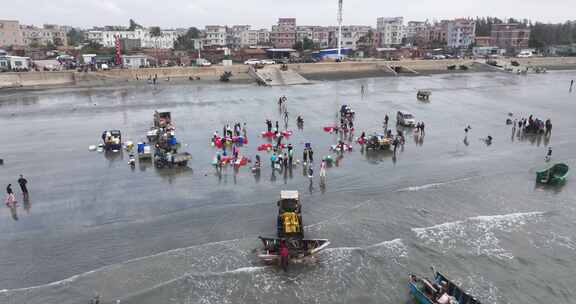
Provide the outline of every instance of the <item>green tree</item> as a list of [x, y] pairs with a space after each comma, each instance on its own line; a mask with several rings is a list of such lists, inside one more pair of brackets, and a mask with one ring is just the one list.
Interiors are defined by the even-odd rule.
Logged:
[[133, 19], [129, 19], [129, 25], [128, 30], [130, 31], [134, 31], [134, 30], [143, 28], [140, 24], [136, 23]]
[[176, 41], [175, 40], [174, 48], [177, 50], [194, 50], [195, 48], [194, 42], [193, 39], [196, 39], [200, 37], [200, 32], [197, 28], [193, 27], [192, 27], [188, 29], [188, 31], [183, 35], [178, 37]]
[[67, 34], [67, 36], [68, 44], [72, 46], [76, 46], [83, 42], [84, 40], [84, 35], [83, 31], [72, 28]]
[[160, 27], [156, 26], [154, 26], [149, 28], [149, 32], [152, 38], [153, 37], [158, 37], [162, 36], [162, 33]]
[[299, 51], [308, 50], [313, 49], [315, 46], [314, 42], [310, 39], [306, 37], [304, 39], [295, 43], [294, 48], [295, 49]]

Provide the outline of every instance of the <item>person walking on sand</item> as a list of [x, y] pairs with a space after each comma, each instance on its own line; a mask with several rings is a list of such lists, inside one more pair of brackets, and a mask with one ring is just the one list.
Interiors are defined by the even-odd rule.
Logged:
[[552, 152], [552, 148], [550, 147], [548, 147], [547, 156], [546, 154], [545, 161], [547, 162], [551, 160]]
[[22, 192], [25, 197], [28, 195], [27, 183], [28, 181], [24, 178], [22, 174], [20, 174], [20, 179], [19, 177], [18, 182], [20, 186]]

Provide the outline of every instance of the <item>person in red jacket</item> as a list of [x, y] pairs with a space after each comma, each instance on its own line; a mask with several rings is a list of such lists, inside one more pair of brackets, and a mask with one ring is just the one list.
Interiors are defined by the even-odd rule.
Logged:
[[289, 259], [289, 251], [287, 246], [286, 245], [284, 240], [281, 240], [280, 245], [280, 258], [281, 266], [284, 271], [287, 271]]

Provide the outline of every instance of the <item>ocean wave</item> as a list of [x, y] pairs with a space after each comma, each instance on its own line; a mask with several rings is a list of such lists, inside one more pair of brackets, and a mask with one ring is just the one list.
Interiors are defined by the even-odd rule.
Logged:
[[500, 246], [500, 241], [496, 236], [495, 231], [511, 232], [526, 224], [530, 220], [536, 220], [544, 214], [543, 212], [526, 212], [522, 213], [514, 213], [501, 215], [481, 216], [471, 217], [462, 221], [449, 222], [423, 228], [413, 228], [411, 229], [424, 243], [439, 246], [445, 252], [458, 248], [463, 248], [470, 253], [480, 255], [485, 255], [502, 259], [510, 259], [514, 258], [513, 254]]
[[466, 177], [468, 178], [464, 178], [452, 180], [444, 182], [433, 183], [417, 186], [412, 186], [404, 188], [397, 190], [397, 192], [412, 192], [441, 187], [442, 186], [461, 182], [465, 181], [470, 180], [473, 178], [471, 177]]

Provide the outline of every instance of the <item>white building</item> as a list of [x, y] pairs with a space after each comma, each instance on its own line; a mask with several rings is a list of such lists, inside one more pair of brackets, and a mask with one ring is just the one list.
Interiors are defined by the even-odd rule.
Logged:
[[106, 31], [94, 30], [86, 32], [86, 37], [87, 39], [98, 43], [105, 47], [115, 47], [115, 36], [118, 35], [122, 39], [135, 39], [140, 40], [142, 48], [154, 48], [169, 49], [174, 47], [174, 43], [179, 36], [183, 34], [181, 31], [173, 30], [162, 30], [160, 36], [153, 36], [148, 29], [142, 29], [138, 28], [133, 31]]
[[243, 31], [240, 35], [240, 47], [246, 47], [265, 46], [269, 45], [270, 39], [270, 31], [266, 29], [261, 29], [259, 30], [251, 30]]
[[29, 57], [11, 56], [0, 56], [0, 71], [18, 71], [29, 70], [31, 61]]
[[467, 48], [474, 43], [475, 39], [475, 24], [474, 20], [470, 19], [456, 19], [448, 22], [447, 31], [447, 44], [449, 48]]
[[380, 36], [380, 42], [381, 46], [390, 46], [399, 45], [403, 44], [403, 39], [406, 38], [406, 30], [403, 21], [403, 17], [394, 17], [390, 18], [386, 17], [381, 17], [377, 19], [377, 31]]
[[123, 55], [122, 58], [122, 63], [124, 67], [131, 68], [136, 68], [147, 67], [150, 65], [148, 57], [145, 55]]
[[21, 30], [24, 40], [25, 45], [33, 45], [31, 44], [45, 45], [52, 44], [58, 46], [67, 46], [67, 37], [66, 33], [64, 29], [57, 25], [51, 25], [45, 24], [42, 28], [31, 25], [22, 25]]
[[223, 47], [228, 45], [228, 41], [227, 26], [214, 25], [205, 27], [205, 32], [204, 47]]
[[243, 32], [248, 31], [251, 29], [251, 25], [233, 25], [232, 27], [228, 27], [228, 30], [227, 41], [232, 48], [237, 49], [241, 47], [241, 36]]

